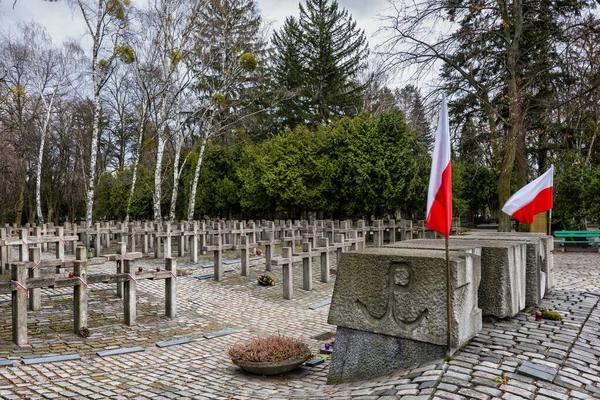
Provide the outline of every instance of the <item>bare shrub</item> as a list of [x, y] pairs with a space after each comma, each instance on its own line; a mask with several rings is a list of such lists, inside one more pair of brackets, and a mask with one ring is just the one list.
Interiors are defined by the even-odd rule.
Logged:
[[306, 358], [311, 354], [310, 350], [306, 344], [298, 340], [280, 335], [275, 335], [265, 338], [260, 337], [241, 343], [237, 344], [229, 351], [229, 355], [232, 360], [239, 360], [251, 362], [276, 362], [293, 359]]

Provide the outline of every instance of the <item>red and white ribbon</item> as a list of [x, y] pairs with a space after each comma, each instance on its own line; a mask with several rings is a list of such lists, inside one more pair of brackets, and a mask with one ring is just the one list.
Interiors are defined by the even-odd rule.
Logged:
[[34, 265], [34, 268], [33, 266], [32, 271], [38, 268], [41, 264], [41, 260], [39, 261], [38, 262], [38, 263]]
[[169, 271], [170, 273], [173, 277], [173, 278], [177, 278], [175, 274], [171, 271]]
[[20, 282], [12, 280], [14, 281], [11, 282], [14, 282], [18, 287], [26, 292], [26, 295], [28, 299], [29, 297], [29, 292], [27, 288], [22, 284]]
[[129, 274], [127, 274], [130, 279], [137, 283], [137, 281], [132, 275], [128, 273]]
[[58, 237], [62, 243], [64, 247], [66, 245], [65, 241], [62, 237], [58, 236]]
[[82, 284], [87, 288], [89, 287], [87, 283], [79, 276], [75, 276], [74, 278], [78, 279], [81, 283]]
[[83, 286], [84, 285], [86, 288], [86, 292], [89, 294], [91, 291], [87, 283], [87, 282], [84, 281], [81, 277], [77, 276], [74, 277], [79, 280]]
[[27, 242], [23, 239], [22, 242], [28, 249], [29, 247], [29, 246]]

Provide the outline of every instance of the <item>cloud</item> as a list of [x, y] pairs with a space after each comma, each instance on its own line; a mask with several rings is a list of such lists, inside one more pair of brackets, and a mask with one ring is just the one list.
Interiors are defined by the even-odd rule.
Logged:
[[52, 38], [54, 43], [58, 44], [70, 37], [80, 41], [85, 32], [85, 27], [82, 19], [73, 13], [66, 1], [53, 2], [38, 0], [21, 0], [17, 1], [13, 9], [13, 1], [0, 0], [0, 19], [4, 25], [14, 31], [18, 22], [25, 22], [34, 21], [45, 27]]

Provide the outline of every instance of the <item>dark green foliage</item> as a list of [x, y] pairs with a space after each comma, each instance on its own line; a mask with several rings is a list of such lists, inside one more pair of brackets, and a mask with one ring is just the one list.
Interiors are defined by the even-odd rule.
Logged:
[[482, 217], [490, 212], [488, 211], [498, 209], [497, 197], [496, 192], [497, 191], [498, 179], [496, 173], [490, 168], [478, 163], [463, 161], [453, 161], [452, 167], [453, 183], [453, 204], [455, 216], [467, 216], [471, 217], [471, 222], [476, 223], [476, 217]]
[[196, 207], [197, 213], [202, 216], [207, 215], [215, 217], [231, 218], [234, 215], [240, 215], [239, 197], [241, 185], [236, 176], [236, 169], [240, 159], [241, 147], [238, 145], [229, 146], [223, 145], [209, 145], [205, 154], [198, 188]]
[[296, 218], [305, 217], [307, 212], [315, 212], [323, 216], [339, 218], [355, 218], [387, 215], [401, 210], [403, 214], [422, 213], [424, 208], [430, 161], [428, 156], [414, 133], [407, 128], [401, 112], [393, 111], [376, 118], [363, 115], [352, 119], [344, 118], [328, 126], [322, 126], [315, 133], [301, 126], [293, 130], [288, 130], [268, 141], [244, 148], [238, 175], [243, 185], [240, 202], [247, 216], [270, 216], [283, 215]]
[[293, 128], [299, 123], [314, 126], [322, 122], [329, 122], [335, 117], [357, 115], [362, 107], [362, 93], [368, 84], [358, 82], [359, 74], [365, 67], [365, 62], [368, 52], [363, 31], [359, 30], [346, 9], [340, 9], [336, 0], [308, 0], [305, 5], [299, 4], [300, 15], [297, 21], [293, 18], [288, 18], [281, 30], [274, 35], [273, 42], [276, 54], [273, 69], [275, 84], [288, 90], [290, 99], [282, 104], [278, 112], [281, 126]]
[[433, 148], [434, 139], [429, 124], [420, 92], [414, 85], [408, 85], [403, 88], [396, 91], [396, 96], [398, 100], [399, 106], [406, 116], [407, 122], [413, 131], [417, 133], [420, 141], [429, 149]]
[[[99, 180], [96, 191], [94, 214], [94, 220], [103, 219], [109, 219], [124, 220], [126, 216], [126, 211], [127, 201], [131, 188], [131, 184], [132, 172], [131, 168], [119, 169], [116, 173], [104, 173]], [[152, 194], [153, 180], [152, 173], [140, 165], [138, 172], [138, 179], [130, 210], [130, 217], [133, 219], [150, 219], [152, 216]]]

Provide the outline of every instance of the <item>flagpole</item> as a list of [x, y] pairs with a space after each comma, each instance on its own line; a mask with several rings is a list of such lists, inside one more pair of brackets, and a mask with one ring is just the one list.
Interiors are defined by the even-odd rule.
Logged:
[[551, 230], [552, 212], [552, 207], [549, 211], [548, 226], [547, 230], [547, 234], [550, 235], [552, 234]]
[[450, 265], [449, 250], [449, 238], [447, 235], [445, 238], [446, 264], [447, 276], [447, 356], [450, 357], [452, 356], [452, 342], [451, 331], [452, 327], [451, 320], [451, 273]]

